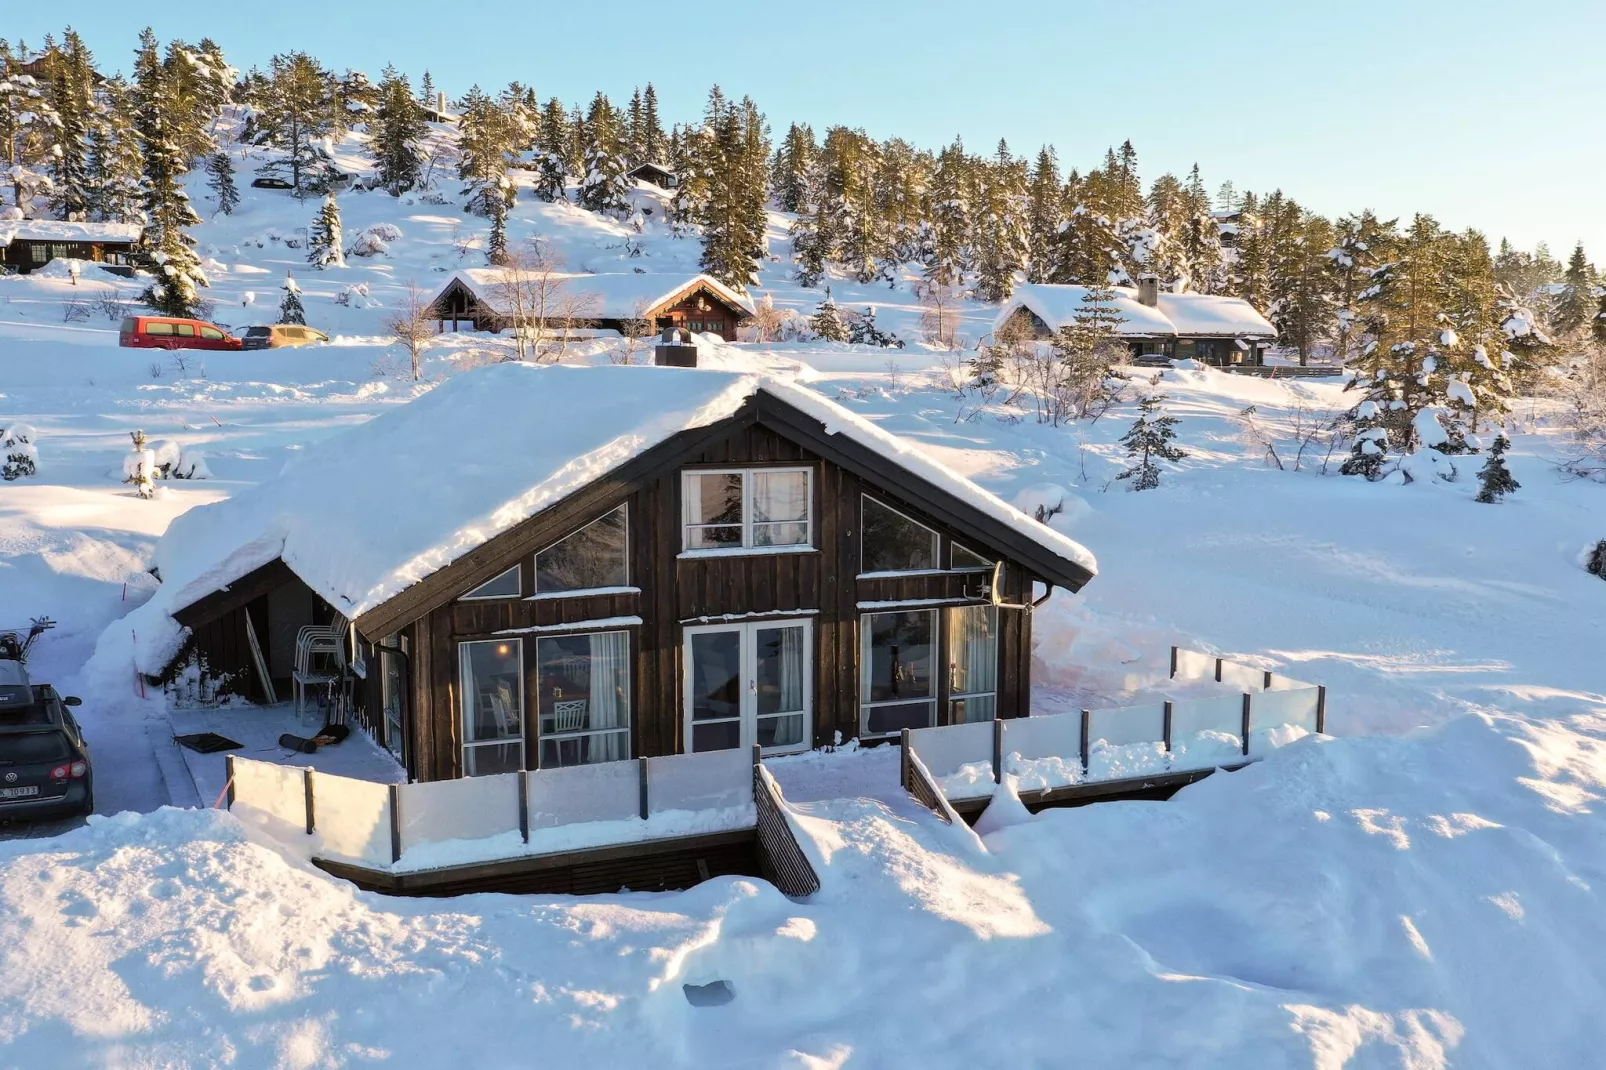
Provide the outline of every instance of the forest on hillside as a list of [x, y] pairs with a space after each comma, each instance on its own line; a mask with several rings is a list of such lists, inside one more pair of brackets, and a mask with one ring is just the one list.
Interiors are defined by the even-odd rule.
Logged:
[[[1092, 168], [1065, 167], [1051, 144], [1023, 157], [1001, 140], [992, 152], [972, 152], [961, 140], [933, 149], [839, 125], [818, 133], [806, 122], [790, 122], [779, 138], [756, 102], [711, 89], [700, 116], [666, 124], [651, 83], [620, 105], [599, 91], [586, 103], [568, 103], [518, 82], [490, 92], [474, 85], [441, 112], [430, 73], [338, 71], [303, 51], [276, 55], [266, 69], [237, 70], [215, 41], [160, 43], [149, 29], [138, 40], [130, 76], [102, 71], [78, 34], [70, 29], [37, 47], [0, 41], [0, 127], [11, 201], [2, 214], [141, 223], [151, 306], [176, 315], [194, 311], [206, 282], [190, 231], [200, 220], [186, 190], [185, 174], [201, 168], [221, 212], [239, 199], [230, 139], [266, 149], [258, 175], [325, 202], [312, 229], [313, 258], [339, 255], [338, 169], [329, 146], [352, 133], [365, 137], [373, 168], [360, 187], [399, 196], [419, 189], [485, 220], [489, 261], [508, 257], [507, 219], [519, 196], [570, 200], [587, 210], [628, 219], [631, 167], [657, 161], [679, 176], [667, 213], [675, 235], [700, 242], [703, 270], [734, 286], [753, 287], [770, 250], [771, 211], [786, 212], [791, 278], [807, 289], [844, 277], [865, 284], [908, 280], [938, 305], [963, 298], [1002, 303], [1022, 282], [1079, 283], [1101, 290], [1152, 273], [1164, 288], [1245, 298], [1271, 320], [1288, 351], [1354, 366], [1370, 407], [1357, 406], [1357, 426], [1410, 450], [1420, 437], [1417, 415], [1429, 406], [1451, 414], [1446, 450], [1472, 442], [1480, 419], [1498, 418], [1515, 392], [1574, 354], [1606, 343], [1606, 290], [1581, 245], [1563, 263], [1544, 247], [1521, 251], [1475, 230], [1448, 231], [1427, 211], [1388, 220], [1363, 207], [1334, 219], [1309, 210], [1282, 189], [1256, 193], [1222, 180], [1212, 190], [1198, 170], [1143, 179], [1132, 142], [1109, 148]], [[1002, 365], [997, 351], [973, 361], [982, 380]]]

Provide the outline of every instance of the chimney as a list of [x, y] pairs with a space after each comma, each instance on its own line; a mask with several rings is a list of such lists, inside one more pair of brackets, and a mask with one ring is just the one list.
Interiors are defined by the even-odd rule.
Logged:
[[437, 113], [444, 119], [446, 114], [447, 102], [447, 94], [443, 91], [438, 91], [437, 96]]
[[660, 366], [688, 368], [697, 368], [697, 347], [691, 332], [681, 328], [669, 327], [664, 330], [654, 348], [654, 364]]
[[1150, 307], [1157, 307], [1158, 302], [1159, 284], [1158, 275], [1151, 273], [1143, 273], [1138, 280], [1138, 298], [1141, 304]]

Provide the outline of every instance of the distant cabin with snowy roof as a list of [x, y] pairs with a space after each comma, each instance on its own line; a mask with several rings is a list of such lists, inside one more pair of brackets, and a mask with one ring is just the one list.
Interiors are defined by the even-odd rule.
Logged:
[[120, 265], [129, 263], [143, 233], [143, 228], [137, 224], [43, 220], [0, 220], [0, 265], [14, 273], [25, 274], [44, 266], [54, 259], [66, 258]]
[[667, 190], [673, 190], [678, 184], [678, 177], [675, 172], [660, 164], [652, 162], [643, 162], [630, 169], [625, 177]]
[[1030, 711], [1032, 605], [1089, 582], [1097, 566], [1086, 549], [933, 460], [928, 452], [795, 382], [735, 371], [632, 366], [568, 367], [509, 362], [468, 372], [369, 422], [311, 447], [278, 478], [178, 517], [156, 547], [157, 594], [120, 625], [137, 633], [136, 669], [169, 680], [201, 664], [252, 701], [289, 693], [297, 636], [305, 624], [332, 626], [366, 673], [355, 698], [357, 717], [418, 781], [740, 748], [787, 754], [850, 738], [890, 738], [907, 728], [1025, 716]]
[[427, 311], [442, 332], [473, 330], [497, 332], [518, 325], [570, 330], [610, 330], [639, 337], [673, 327], [718, 336], [727, 341], [736, 341], [738, 327], [754, 315], [752, 299], [705, 274], [687, 275], [627, 272], [598, 274], [543, 272], [518, 268], [485, 267], [458, 270], [431, 299]]
[[[1148, 275], [1133, 287], [1113, 287], [1116, 311], [1123, 317], [1119, 332], [1130, 347], [1133, 358], [1194, 359], [1216, 366], [1263, 365], [1265, 350], [1278, 336], [1275, 327], [1248, 302], [1234, 297], [1163, 291], [1154, 277]], [[1019, 286], [994, 320], [994, 336], [1047, 340], [1072, 323], [1088, 289], [1081, 285], [1026, 284]]]

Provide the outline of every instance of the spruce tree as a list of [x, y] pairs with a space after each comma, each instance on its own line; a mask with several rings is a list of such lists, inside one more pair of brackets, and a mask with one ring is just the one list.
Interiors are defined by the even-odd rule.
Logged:
[[1026, 218], [1026, 261], [1027, 281], [1034, 283], [1047, 283], [1053, 278], [1054, 243], [1063, 219], [1063, 202], [1061, 178], [1053, 146], [1044, 145], [1040, 150], [1032, 171], [1027, 193]]
[[307, 260], [320, 271], [330, 266], [345, 267], [341, 213], [334, 193], [330, 192], [309, 230]]
[[922, 245], [923, 274], [926, 282], [940, 286], [956, 286], [964, 283], [970, 256], [971, 216], [969, 173], [971, 162], [960, 140], [956, 140], [939, 154], [933, 175]]
[[810, 328], [819, 338], [836, 342], [846, 342], [849, 338], [849, 331], [844, 321], [828, 287], [824, 298], [808, 321]]
[[771, 175], [771, 185], [777, 206], [784, 212], [802, 213], [809, 207], [810, 187], [810, 173], [818, 153], [812, 128], [806, 124], [793, 123], [776, 152]]
[[314, 193], [327, 185], [327, 162], [318, 151], [322, 140], [336, 131], [339, 120], [335, 77], [304, 51], [273, 56], [270, 76], [254, 121], [255, 142], [280, 149], [283, 155], [258, 169], [258, 175], [288, 180], [298, 197]]
[[142, 34], [135, 64], [135, 126], [143, 156], [146, 227], [143, 240], [143, 260], [156, 277], [141, 298], [160, 314], [178, 317], [195, 317], [201, 301], [197, 289], [208, 285], [187, 228], [200, 223], [181, 182], [189, 164], [168, 115], [171, 99], [166, 92], [165, 73], [157, 57], [155, 36], [149, 28]]
[[1001, 140], [992, 161], [981, 168], [981, 187], [978, 210], [974, 218], [976, 280], [974, 290], [977, 299], [996, 304], [1007, 300], [1013, 292], [1016, 274], [1026, 267], [1029, 238], [1024, 226], [1026, 210], [1028, 177], [1025, 163], [1012, 157], [1006, 143]]
[[1505, 495], [1520, 489], [1520, 485], [1511, 475], [1503, 458], [1510, 447], [1510, 440], [1502, 433], [1496, 436], [1485, 463], [1479, 472], [1480, 489], [1475, 500], [1481, 503], [1497, 503]]
[[655, 88], [650, 81], [646, 87], [643, 99], [642, 128], [640, 137], [643, 162], [663, 164], [667, 156], [667, 144], [659, 112], [659, 106]]
[[132, 124], [132, 93], [127, 81], [119, 74], [107, 80], [102, 86], [97, 118], [91, 129], [89, 163], [92, 194], [92, 215], [98, 222], [143, 223], [145, 219], [143, 199], [143, 166], [138, 138]]
[[874, 346], [884, 348], [904, 349], [904, 342], [895, 335], [881, 330], [876, 323], [876, 312], [874, 306], [867, 306], [862, 313], [852, 319], [849, 341], [853, 344]]
[[505, 180], [511, 152], [511, 128], [507, 114], [498, 103], [485, 95], [476, 84], [463, 99], [459, 127], [459, 176], [465, 183], [466, 209], [489, 220], [503, 215], [512, 204], [515, 188]]
[[1556, 298], [1551, 320], [1554, 331], [1561, 338], [1572, 339], [1589, 336], [1598, 306], [1595, 290], [1595, 273], [1580, 242], [1576, 246], [1568, 262], [1560, 291]]
[[794, 279], [805, 288], [814, 288], [827, 273], [828, 246], [821, 232], [819, 216], [813, 210], [800, 213], [790, 226], [789, 233], [792, 245], [792, 257], [794, 268]]
[[601, 142], [591, 148], [586, 159], [585, 171], [576, 191], [576, 201], [582, 207], [597, 213], [621, 217], [629, 211], [630, 182], [626, 177], [628, 168], [626, 158], [608, 150]]
[[64, 34], [63, 45], [50, 67], [50, 99], [58, 121], [52, 148], [52, 176], [51, 207], [61, 218], [73, 220], [88, 219], [94, 198], [90, 164], [90, 135], [95, 116], [93, 58], [77, 33], [70, 28]]
[[377, 104], [370, 132], [375, 158], [376, 175], [382, 188], [397, 197], [416, 187], [421, 180], [423, 167], [421, 142], [428, 129], [421, 110], [413, 99], [411, 87], [407, 77], [388, 65], [383, 72], [377, 92]]
[[279, 319], [279, 324], [305, 325], [305, 311], [300, 297], [301, 291], [291, 272], [287, 271], [282, 287], [284, 296], [281, 301]]
[[218, 203], [218, 211], [225, 215], [230, 215], [238, 205], [240, 197], [235, 181], [235, 172], [229, 152], [223, 148], [207, 155], [205, 167], [208, 178], [208, 187], [212, 192]]
[[1362, 475], [1371, 482], [1381, 478], [1388, 461], [1389, 447], [1389, 433], [1385, 419], [1386, 403], [1377, 399], [1369, 398], [1360, 402], [1351, 412], [1349, 418], [1354, 431], [1350, 456], [1340, 468], [1343, 475]]
[[550, 151], [536, 151], [534, 162], [535, 179], [532, 185], [532, 190], [536, 197], [545, 202], [551, 203], [567, 198], [568, 172], [561, 154]]
[[716, 85], [711, 93], [704, 127], [706, 136], [698, 142], [704, 153], [700, 169], [705, 182], [702, 202], [694, 217], [702, 229], [701, 269], [726, 284], [742, 289], [757, 282], [757, 265], [765, 254], [767, 217], [769, 146], [764, 118], [750, 97], [736, 103], [727, 102]]
[[1187, 456], [1186, 452], [1172, 444], [1175, 434], [1176, 418], [1166, 414], [1155, 416], [1166, 396], [1162, 394], [1148, 394], [1140, 402], [1140, 415], [1120, 441], [1133, 464], [1115, 478], [1122, 480], [1133, 479], [1132, 489], [1138, 491], [1158, 488], [1162, 471], [1155, 462], [1161, 460], [1175, 462]]

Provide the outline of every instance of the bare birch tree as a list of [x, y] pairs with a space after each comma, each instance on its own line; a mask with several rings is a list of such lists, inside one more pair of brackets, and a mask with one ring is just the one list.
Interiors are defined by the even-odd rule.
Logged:
[[406, 349], [409, 355], [413, 380], [421, 380], [422, 364], [422, 350], [435, 333], [430, 304], [416, 283], [409, 282], [406, 292], [399, 307], [385, 319], [384, 325], [394, 339]]
[[534, 355], [538, 360], [544, 355], [553, 320], [563, 300], [567, 277], [563, 272], [563, 259], [544, 245], [533, 239], [524, 246], [507, 252], [504, 263], [497, 268], [496, 281], [490, 288], [491, 296], [502, 316], [512, 327], [516, 359], [523, 361]]

